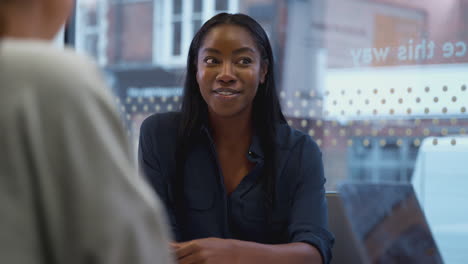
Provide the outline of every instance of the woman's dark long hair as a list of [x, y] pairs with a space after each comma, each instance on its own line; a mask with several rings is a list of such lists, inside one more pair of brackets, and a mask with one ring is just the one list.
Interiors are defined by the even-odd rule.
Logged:
[[252, 18], [243, 14], [236, 14], [220, 13], [204, 23], [194, 37], [190, 45], [187, 61], [187, 71], [185, 80], [181, 111], [181, 119], [178, 134], [178, 138], [176, 150], [176, 174], [173, 183], [173, 189], [176, 215], [179, 226], [183, 231], [183, 224], [181, 220], [185, 218], [186, 207], [184, 201], [184, 166], [192, 139], [199, 133], [201, 124], [207, 119], [208, 110], [206, 102], [202, 98], [196, 78], [198, 53], [206, 35], [214, 27], [227, 24], [239, 26], [245, 29], [250, 33], [258, 47], [263, 62], [267, 67], [267, 72], [264, 83], [260, 84], [253, 102], [252, 117], [254, 128], [259, 137], [261, 146], [264, 153], [264, 166], [262, 174], [258, 179], [265, 193], [265, 206], [270, 212], [274, 206], [275, 196], [275, 163], [276, 151], [275, 147], [276, 133], [276, 124], [285, 122], [277, 94], [274, 73], [274, 62], [272, 50], [267, 35], [261, 26]]

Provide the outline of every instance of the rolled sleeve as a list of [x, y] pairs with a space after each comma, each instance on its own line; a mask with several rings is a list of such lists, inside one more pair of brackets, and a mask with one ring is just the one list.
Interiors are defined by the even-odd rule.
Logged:
[[310, 137], [305, 137], [305, 140], [299, 145], [291, 158], [295, 162], [297, 162], [297, 183], [295, 187], [295, 191], [292, 196], [292, 203], [290, 219], [288, 229], [290, 242], [305, 242], [317, 248], [322, 256], [324, 263], [329, 263], [331, 259], [331, 251], [334, 241], [333, 235], [328, 231], [327, 220], [327, 206], [325, 196], [325, 189], [324, 187], [325, 181], [321, 153], [318, 147]]

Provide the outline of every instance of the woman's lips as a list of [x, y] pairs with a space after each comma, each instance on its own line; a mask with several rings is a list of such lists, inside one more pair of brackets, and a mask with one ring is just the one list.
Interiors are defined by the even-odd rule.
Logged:
[[225, 99], [232, 99], [240, 95], [240, 92], [234, 89], [230, 88], [220, 88], [213, 90], [213, 92], [216, 98]]

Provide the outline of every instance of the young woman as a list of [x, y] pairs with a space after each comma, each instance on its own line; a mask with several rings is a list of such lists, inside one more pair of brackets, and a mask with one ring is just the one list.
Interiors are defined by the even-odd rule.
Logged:
[[139, 177], [131, 153], [126, 134], [111, 97], [95, 65], [89, 59], [76, 55], [68, 49], [57, 49], [50, 42], [63, 25], [73, 6], [73, 0], [0, 0], [0, 263], [46, 264], [73, 264], [84, 263], [107, 264], [136, 264], [173, 263], [169, 248], [169, 236], [164, 217], [164, 208], [157, 202], [149, 186]]
[[246, 15], [221, 13], [215, 16], [205, 23], [194, 37], [190, 46], [187, 63], [187, 73], [181, 112], [151, 115], [143, 123], [141, 129], [139, 152], [140, 165], [157, 193], [162, 197], [170, 217], [173, 231], [177, 242], [172, 244], [179, 263], [329, 263], [333, 237], [327, 230], [327, 211], [324, 193], [324, 178], [320, 150], [310, 137], [288, 126], [284, 119], [276, 93], [272, 50], [265, 32], [257, 22]]

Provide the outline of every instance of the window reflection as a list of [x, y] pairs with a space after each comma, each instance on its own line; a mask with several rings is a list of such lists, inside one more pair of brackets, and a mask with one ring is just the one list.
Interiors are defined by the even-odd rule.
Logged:
[[[116, 101], [122, 112], [132, 138], [136, 142], [141, 121], [147, 116], [156, 112], [176, 111], [180, 106], [182, 83], [189, 43], [202, 23], [215, 14], [222, 11], [246, 13], [258, 20], [267, 31], [275, 53], [278, 87], [282, 105], [289, 124], [311, 136], [322, 149], [327, 181], [326, 188], [333, 191], [342, 180], [382, 182], [410, 182], [421, 178], [421, 146], [443, 147], [462, 147], [468, 124], [466, 109], [468, 100], [468, 34], [467, 26], [468, 2], [463, 0], [435, 1], [374, 0], [368, 1], [346, 0], [278, 0], [160, 0], [148, 1], [80, 0], [77, 5], [76, 48], [94, 55], [106, 72], [108, 81], [116, 93]], [[464, 174], [446, 188], [468, 184]], [[435, 162], [442, 168], [451, 155], [441, 155]], [[457, 193], [457, 200], [466, 201], [468, 195]], [[440, 177], [445, 178], [448, 170], [441, 170]], [[447, 263], [461, 263], [454, 260]]]

